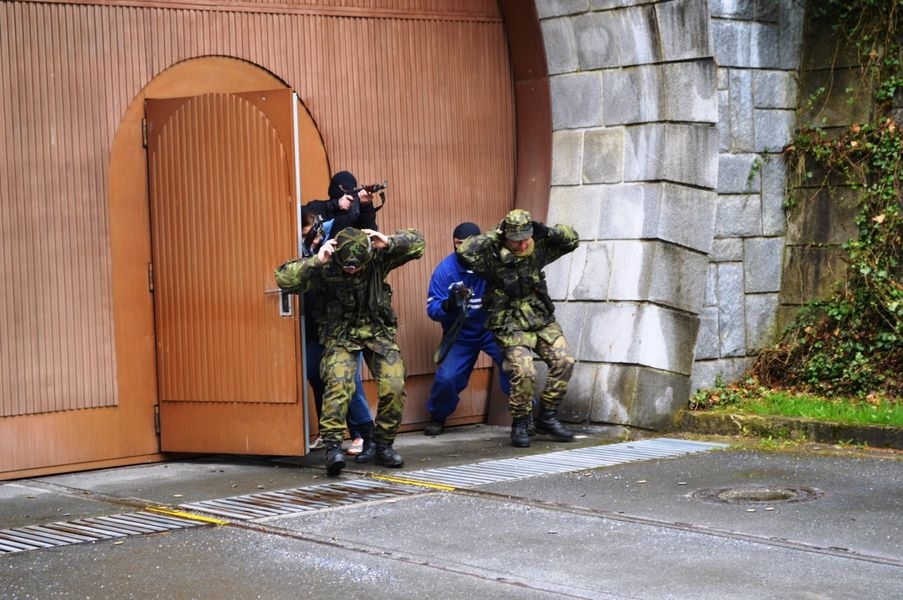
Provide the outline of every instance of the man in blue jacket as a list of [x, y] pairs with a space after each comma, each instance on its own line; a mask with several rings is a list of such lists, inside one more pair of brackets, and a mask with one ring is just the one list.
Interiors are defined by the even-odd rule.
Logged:
[[[443, 432], [446, 420], [455, 410], [459, 401], [459, 394], [467, 387], [471, 373], [481, 351], [490, 356], [499, 370], [501, 389], [507, 396], [510, 390], [509, 381], [503, 370], [501, 353], [492, 333], [485, 327], [486, 315], [482, 307], [482, 299], [486, 285], [485, 281], [464, 266], [453, 250], [434, 270], [428, 287], [427, 310], [428, 316], [442, 325], [443, 338], [438, 357], [439, 364], [427, 403], [430, 421], [425, 430], [425, 435], [436, 436]], [[466, 238], [480, 234], [480, 228], [470, 221], [458, 225], [453, 232], [453, 244], [456, 249]]]

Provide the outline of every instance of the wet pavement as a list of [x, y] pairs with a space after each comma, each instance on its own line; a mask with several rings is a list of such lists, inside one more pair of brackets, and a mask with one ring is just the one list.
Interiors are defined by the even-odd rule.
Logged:
[[806, 444], [775, 450], [722, 437], [684, 439], [674, 435], [627, 440], [622, 429], [588, 429], [574, 444], [557, 443], [538, 437], [530, 449], [510, 448], [507, 427], [456, 427], [433, 439], [418, 432], [401, 435], [396, 445], [407, 462], [402, 470], [350, 463], [339, 478], [326, 478], [320, 452], [301, 459], [217, 456], [0, 483], [0, 595], [1, 599], [48, 598], [349, 599], [461, 598], [812, 599], [903, 599], [903, 452]]

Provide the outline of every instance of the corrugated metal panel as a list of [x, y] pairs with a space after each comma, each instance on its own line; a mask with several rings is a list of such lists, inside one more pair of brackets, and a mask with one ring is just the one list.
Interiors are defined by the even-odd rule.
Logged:
[[472, 220], [487, 228], [496, 224], [512, 201], [514, 180], [514, 123], [512, 91], [502, 22], [424, 20], [301, 15], [272, 20], [265, 16], [239, 13], [227, 16], [202, 12], [183, 14], [155, 10], [148, 13], [151, 28], [167, 34], [150, 37], [155, 70], [180, 59], [187, 46], [191, 54], [223, 54], [223, 34], [235, 34], [242, 58], [268, 66], [287, 79], [310, 111], [323, 137], [333, 170], [350, 169], [365, 183], [390, 179], [387, 205], [379, 214], [379, 229], [389, 232], [405, 227], [418, 227], [427, 237], [427, 252], [422, 260], [407, 265], [390, 275], [400, 324], [399, 338], [410, 374], [433, 372], [432, 354], [440, 329], [426, 317], [424, 307], [427, 283], [433, 268], [451, 250], [450, 232], [461, 220]]
[[[111, 114], [98, 114], [90, 104], [102, 105], [105, 82], [91, 27], [86, 20], [95, 10], [4, 2], [0, 14], [3, 43], [2, 76], [3, 100], [2, 137], [7, 156], [0, 164], [2, 187], [0, 258], [3, 269], [0, 358], [0, 416], [26, 414], [115, 405], [117, 401], [116, 374], [111, 303], [111, 273], [105, 170], [113, 130]], [[72, 20], [72, 12], [80, 12], [79, 19]]]
[[49, 2], [71, 4], [107, 5], [141, 7], [162, 7], [176, 9], [195, 8], [200, 10], [219, 11], [266, 12], [304, 14], [352, 14], [392, 16], [404, 15], [410, 18], [497, 18], [498, 8], [496, 0], [292, 0], [230, 0], [214, 2], [210, 1], [172, 0], [62, 0], [31, 0], [37, 2]]
[[296, 402], [294, 332], [278, 314], [278, 304], [265, 294], [272, 284], [272, 270], [294, 246], [294, 202], [289, 164], [281, 141], [266, 116], [249, 102], [232, 94], [206, 94], [181, 103], [168, 118], [161, 116], [159, 122], [148, 120], [154, 138], [148, 147], [151, 174], [154, 271], [160, 401]]

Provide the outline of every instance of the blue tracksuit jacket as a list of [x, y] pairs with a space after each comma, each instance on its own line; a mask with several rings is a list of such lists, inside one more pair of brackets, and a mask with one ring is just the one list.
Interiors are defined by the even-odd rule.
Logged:
[[468, 303], [466, 320], [455, 343], [437, 370], [426, 407], [434, 421], [444, 422], [454, 411], [459, 401], [459, 393], [466, 388], [475, 363], [481, 351], [486, 352], [493, 360], [499, 370], [502, 390], [507, 395], [510, 388], [507, 377], [501, 369], [502, 361], [501, 354], [492, 334], [485, 326], [486, 315], [482, 307], [482, 299], [487, 283], [461, 264], [455, 253], [450, 253], [435, 269], [430, 280], [426, 307], [428, 316], [442, 325], [444, 333], [455, 320], [456, 313], [446, 313], [441, 306], [449, 294], [449, 287], [456, 282], [461, 282], [473, 291]]

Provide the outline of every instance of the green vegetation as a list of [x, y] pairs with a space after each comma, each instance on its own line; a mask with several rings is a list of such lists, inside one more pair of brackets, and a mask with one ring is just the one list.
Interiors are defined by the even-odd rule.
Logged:
[[[823, 72], [842, 76], [828, 77], [802, 104], [798, 129], [791, 144], [784, 149], [789, 167], [787, 211], [794, 211], [808, 203], [826, 198], [841, 202], [855, 202], [855, 236], [840, 247], [847, 269], [829, 297], [814, 300], [802, 307], [775, 345], [762, 350], [742, 381], [728, 386], [719, 378], [713, 388], [697, 392], [691, 399], [689, 409], [806, 418], [835, 423], [903, 426], [903, 132], [897, 121], [903, 102], [903, 0], [813, 0], [808, 3], [808, 16], [828, 24], [841, 44], [833, 55], [843, 62]], [[867, 102], [868, 110], [851, 111], [861, 122], [838, 126], [838, 99], [857, 109]], [[784, 444], [789, 432], [776, 431], [768, 443]], [[841, 88], [837, 83], [852, 74], [856, 82]]]
[[833, 199], [855, 198], [857, 236], [842, 245], [847, 271], [831, 297], [806, 304], [775, 346], [761, 351], [749, 374], [763, 385], [777, 389], [798, 390], [829, 397], [848, 396], [859, 402], [875, 395], [898, 401], [903, 395], [903, 210], [903, 133], [894, 118], [903, 94], [903, 26], [903, 0], [825, 0], [810, 4], [814, 17], [829, 20], [838, 37], [859, 59], [859, 84], [834, 92], [845, 94], [850, 105], [871, 95], [869, 121], [830, 129], [821, 114], [831, 101], [831, 83], [811, 95], [804, 110], [811, 120], [802, 122], [792, 144], [785, 149], [790, 166], [788, 210], [826, 195]]
[[727, 385], [719, 378], [714, 388], [699, 391], [691, 399], [690, 410], [711, 410], [745, 414], [751, 414], [806, 418], [835, 423], [884, 425], [903, 427], [903, 404], [881, 396], [872, 396], [864, 398], [852, 397], [827, 397], [801, 392], [763, 387], [755, 379], [749, 378], [738, 384]]

